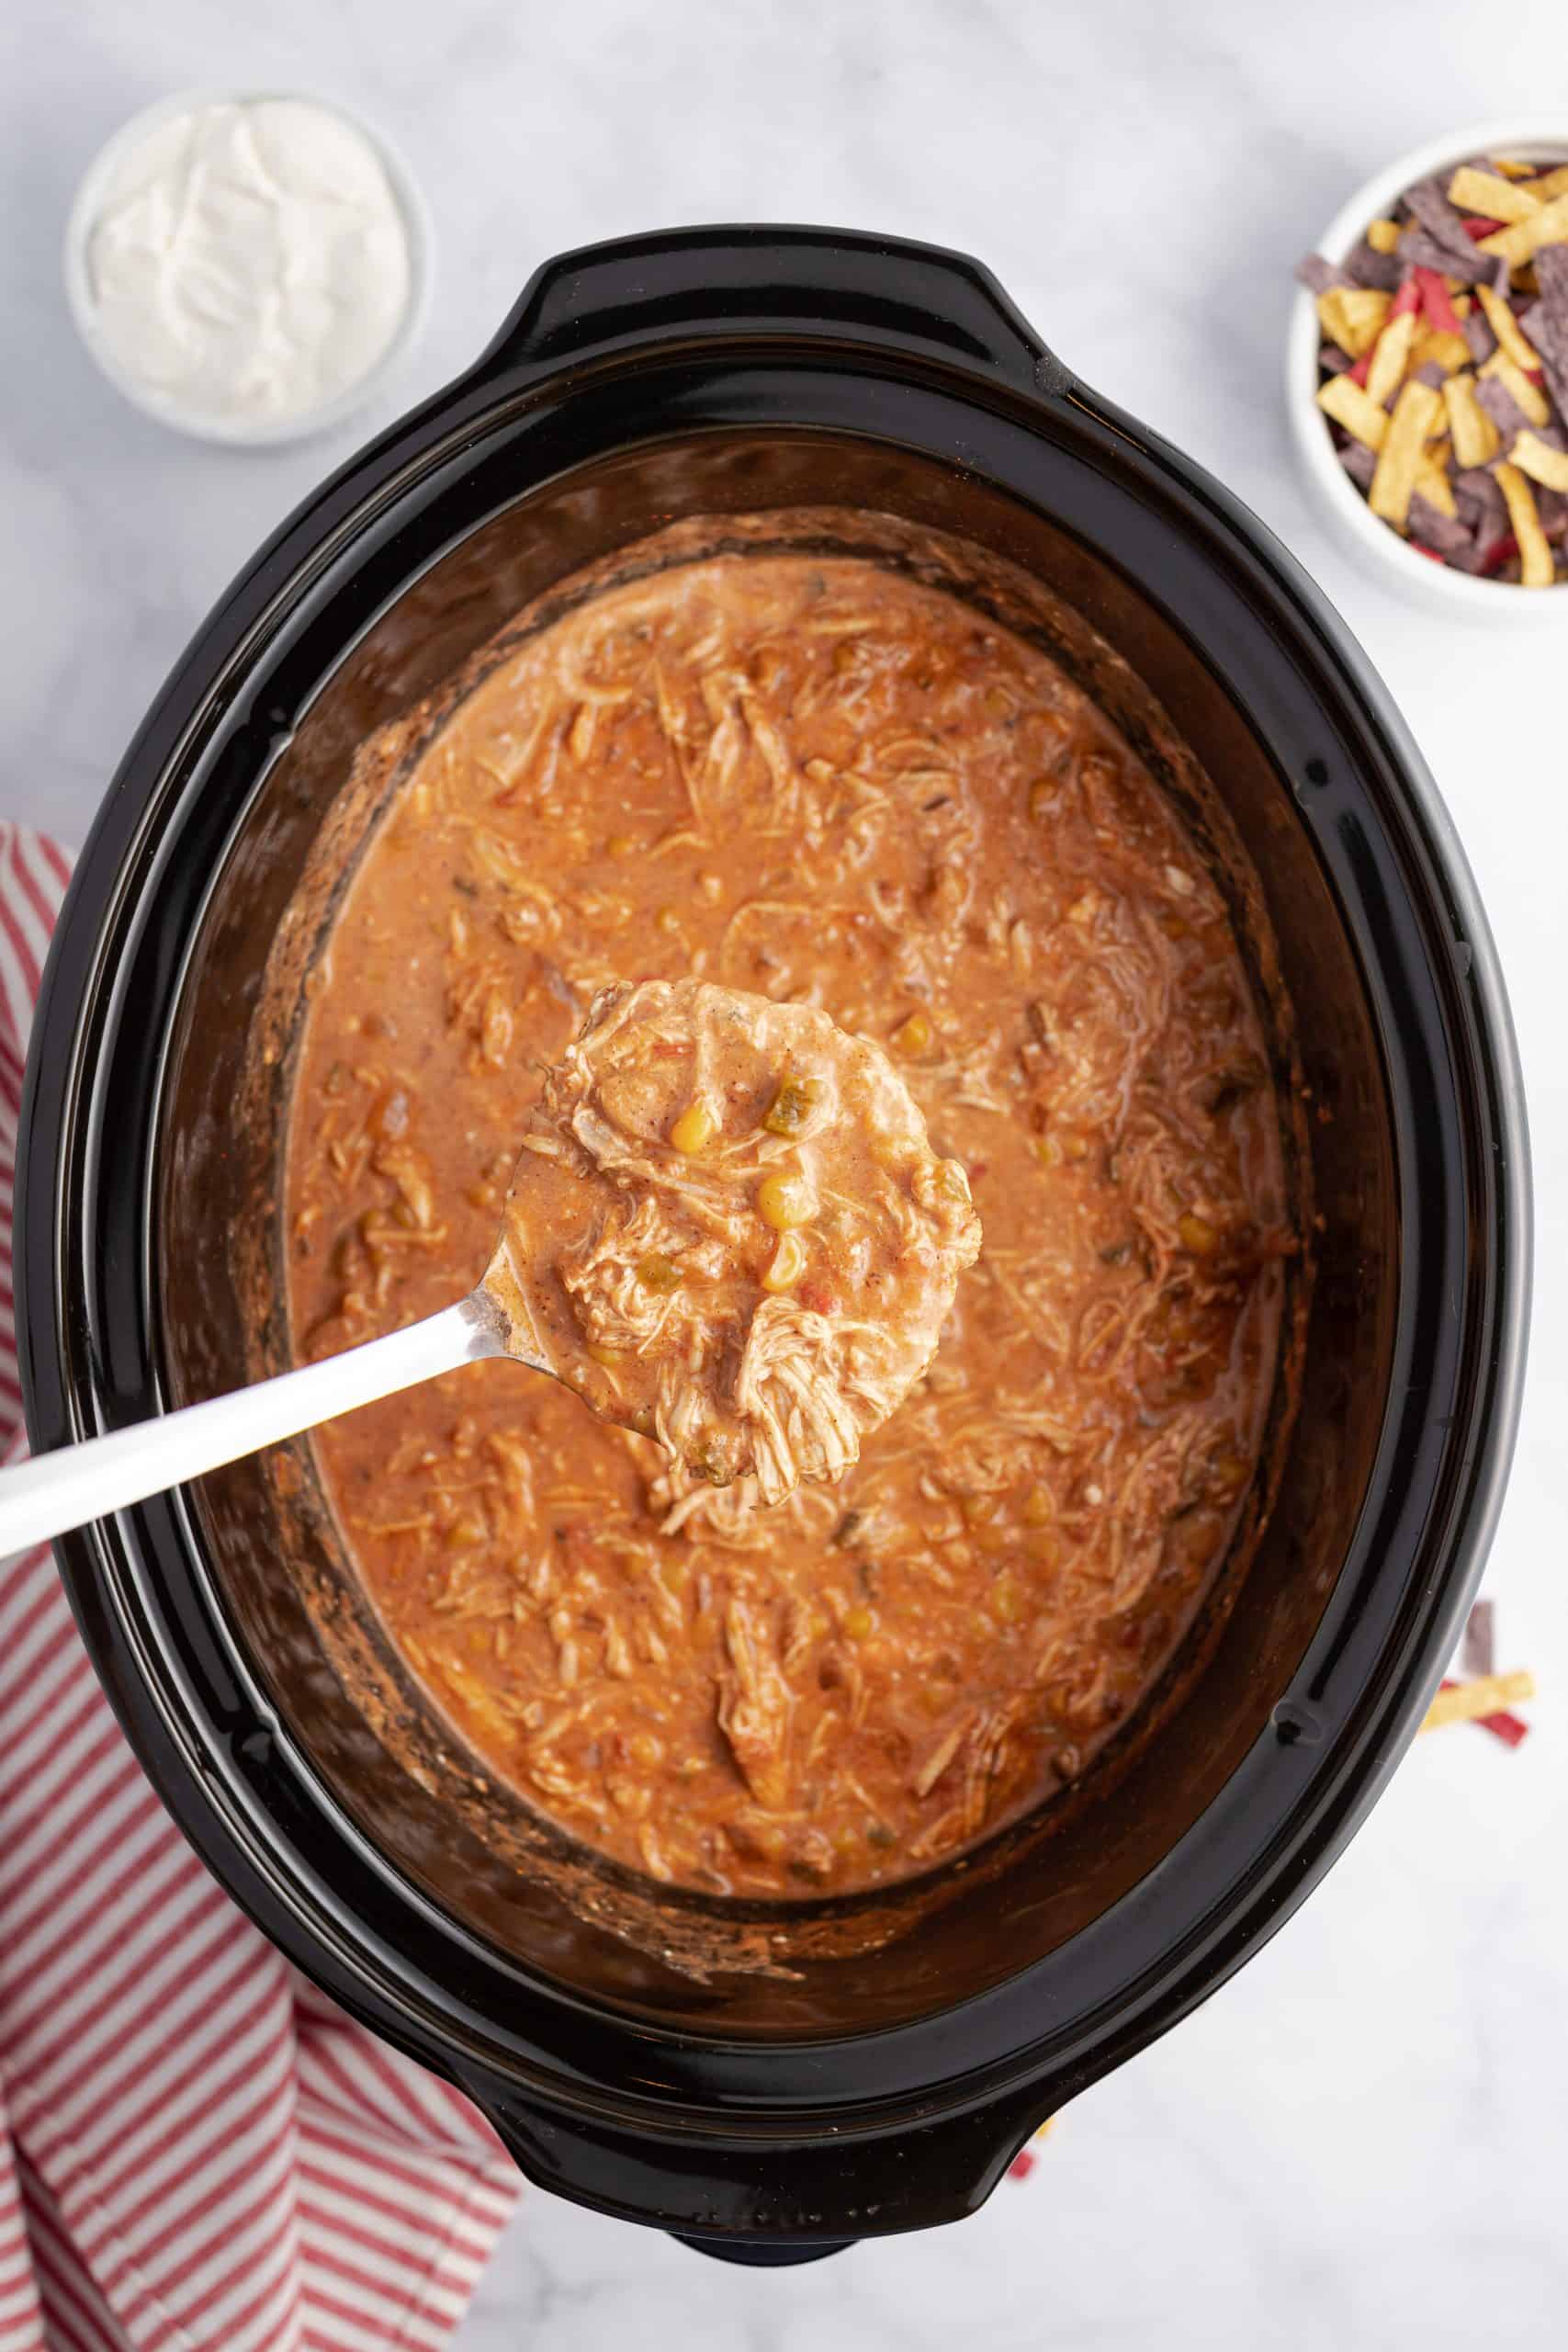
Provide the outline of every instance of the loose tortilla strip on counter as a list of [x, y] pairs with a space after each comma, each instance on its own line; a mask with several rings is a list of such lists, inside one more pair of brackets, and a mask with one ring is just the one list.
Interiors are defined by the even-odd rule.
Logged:
[[1495, 467], [1495, 476], [1507, 506], [1512, 529], [1518, 545], [1521, 562], [1520, 584], [1529, 587], [1550, 587], [1555, 582], [1555, 565], [1551, 548], [1544, 534], [1532, 492], [1525, 475], [1515, 466], [1504, 460]]
[[1535, 481], [1559, 492], [1568, 492], [1568, 453], [1553, 446], [1534, 431], [1525, 430], [1517, 435], [1508, 452], [1509, 462]]
[[1461, 468], [1483, 467], [1496, 455], [1502, 444], [1499, 429], [1476, 399], [1475, 377], [1466, 370], [1446, 377], [1441, 390], [1455, 458]]
[[1490, 1675], [1496, 1669], [1496, 1604], [1490, 1599], [1481, 1599], [1472, 1605], [1467, 1621], [1459, 1660], [1464, 1676], [1472, 1679]]
[[1536, 1697], [1536, 1685], [1533, 1676], [1526, 1670], [1483, 1676], [1472, 1681], [1454, 1684], [1440, 1690], [1430, 1705], [1420, 1727], [1425, 1732], [1456, 1722], [1473, 1721]]
[[1483, 240], [1475, 251], [1506, 261], [1511, 268], [1519, 268], [1541, 248], [1568, 240], [1568, 189], [1524, 220], [1517, 221]]
[[1443, 406], [1437, 393], [1425, 384], [1409, 381], [1399, 393], [1369, 493], [1369, 503], [1374, 513], [1402, 530], [1406, 526], [1409, 506], [1427, 440], [1436, 429]]
[[1528, 220], [1541, 209], [1541, 198], [1530, 187], [1465, 164], [1454, 173], [1447, 192], [1450, 203], [1461, 210], [1484, 215], [1506, 225]]

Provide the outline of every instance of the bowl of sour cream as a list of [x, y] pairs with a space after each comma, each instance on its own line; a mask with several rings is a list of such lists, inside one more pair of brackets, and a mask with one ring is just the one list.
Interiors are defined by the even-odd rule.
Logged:
[[424, 202], [408, 167], [381, 136], [338, 106], [290, 95], [221, 96], [183, 93], [133, 116], [98, 153], [81, 182], [67, 225], [64, 265], [67, 297], [77, 326], [99, 369], [134, 405], [172, 427], [212, 440], [250, 447], [289, 440], [331, 425], [364, 403], [406, 356], [422, 326], [429, 297], [433, 243]]

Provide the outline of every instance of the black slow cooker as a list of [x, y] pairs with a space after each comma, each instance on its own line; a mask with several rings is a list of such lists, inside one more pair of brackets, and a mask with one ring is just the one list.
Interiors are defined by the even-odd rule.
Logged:
[[855, 2237], [953, 2221], [981, 2203], [1038, 2121], [1179, 2019], [1255, 1951], [1320, 1877], [1377, 1795], [1419, 1720], [1479, 1577], [1514, 1435], [1528, 1318], [1529, 1202], [1521, 1086], [1501, 978], [1474, 889], [1427, 775], [1386, 694], [1322, 598], [1270, 536], [1211, 478], [1072, 379], [976, 264], [944, 252], [838, 232], [758, 228], [669, 232], [582, 251], [543, 268], [479, 364], [352, 460], [279, 530], [203, 627], [126, 757], [75, 871], [33, 1033], [18, 1183], [19, 1338], [31, 1440], [51, 1448], [235, 1384], [256, 1368], [256, 1320], [236, 1269], [275, 1220], [281, 1091], [251, 1120], [262, 1006], [298, 885], [367, 734], [412, 708], [531, 596], [682, 520], [830, 508], [939, 535], [1039, 585], [1044, 635], [1175, 790], [1182, 757], [1205, 769], [1259, 873], [1299, 1032], [1316, 1190], [1315, 1274], [1295, 1423], [1258, 1555], [1124, 1753], [972, 1861], [883, 1897], [756, 1908], [735, 1926], [729, 1965], [694, 1969], [683, 1901], [614, 1884], [614, 1870], [527, 1845], [520, 1805], [390, 1680], [378, 1711], [347, 1698], [342, 1657], [378, 1638], [333, 1559], [299, 1454], [245, 1464], [66, 1538], [59, 1559], [85, 1640], [129, 1736], [162, 1796], [217, 1876], [274, 1940], [349, 2010], [471, 2093], [536, 2181], [747, 2261], [802, 2260]]

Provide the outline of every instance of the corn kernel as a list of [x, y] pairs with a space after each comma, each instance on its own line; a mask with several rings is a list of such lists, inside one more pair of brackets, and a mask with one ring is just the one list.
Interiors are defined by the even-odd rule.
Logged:
[[635, 854], [637, 845], [634, 837], [626, 833], [615, 833], [607, 838], [605, 843], [605, 855], [616, 860], [624, 860]]
[[1212, 1464], [1213, 1480], [1215, 1488], [1222, 1498], [1228, 1499], [1239, 1495], [1249, 1480], [1251, 1474], [1250, 1463], [1238, 1455], [1224, 1453], [1216, 1456]]
[[1211, 1255], [1217, 1247], [1219, 1236], [1217, 1229], [1207, 1218], [1189, 1211], [1178, 1219], [1178, 1235], [1184, 1249], [1196, 1255]]
[[673, 908], [667, 906], [659, 910], [655, 917], [656, 927], [662, 933], [674, 936], [681, 931], [680, 919]]
[[992, 1590], [992, 1608], [995, 1615], [1004, 1623], [1015, 1623], [1022, 1617], [1027, 1607], [1027, 1598], [1011, 1575], [1004, 1574], [998, 1578]]
[[688, 1157], [699, 1155], [718, 1132], [720, 1123], [716, 1114], [705, 1102], [695, 1101], [674, 1122], [670, 1134], [671, 1144], [677, 1152]]
[[1036, 1483], [1031, 1487], [1022, 1502], [1021, 1515], [1025, 1525], [1032, 1527], [1042, 1527], [1049, 1524], [1055, 1517], [1055, 1506], [1049, 1488], [1042, 1483]]
[[999, 1497], [991, 1493], [976, 1493], [964, 1496], [959, 1504], [960, 1512], [964, 1523], [972, 1527], [979, 1525], [994, 1518], [999, 1508]]
[[783, 1230], [773, 1258], [761, 1277], [761, 1286], [766, 1291], [776, 1294], [789, 1290], [805, 1271], [807, 1261], [806, 1250], [797, 1234], [790, 1230]]
[[858, 1643], [866, 1640], [874, 1630], [874, 1620], [872, 1611], [861, 1605], [849, 1611], [843, 1622], [843, 1631], [847, 1637]]
[[911, 1057], [922, 1055], [930, 1050], [934, 1035], [930, 1019], [923, 1012], [917, 1011], [909, 1014], [893, 1033], [891, 1042], [900, 1054]]
[[672, 1260], [663, 1253], [651, 1253], [638, 1261], [636, 1270], [637, 1279], [640, 1286], [658, 1295], [669, 1295], [680, 1287], [682, 1278], [679, 1268]]
[[756, 1209], [766, 1224], [782, 1233], [811, 1221], [818, 1204], [807, 1178], [797, 1171], [773, 1173], [763, 1179], [756, 1193]]

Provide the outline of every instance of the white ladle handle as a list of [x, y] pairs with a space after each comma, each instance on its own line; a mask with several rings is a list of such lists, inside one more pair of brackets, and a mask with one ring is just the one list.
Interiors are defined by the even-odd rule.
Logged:
[[158, 1419], [49, 1452], [0, 1474], [0, 1558], [17, 1552], [362, 1406], [483, 1356], [503, 1352], [502, 1318], [482, 1293], [399, 1331], [220, 1397], [175, 1410]]

